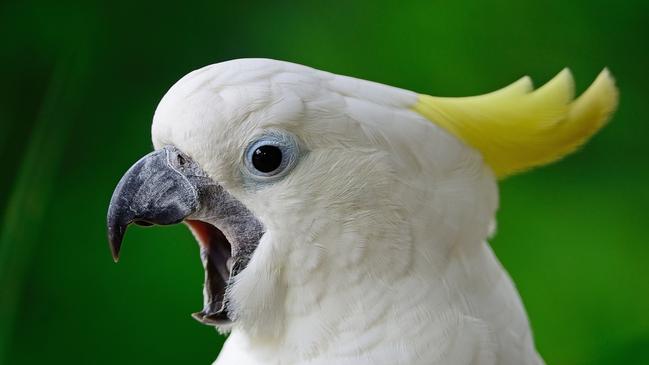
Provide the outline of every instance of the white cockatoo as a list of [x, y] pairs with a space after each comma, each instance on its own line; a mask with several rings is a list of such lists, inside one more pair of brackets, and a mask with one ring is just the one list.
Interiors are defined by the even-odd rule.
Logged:
[[266, 59], [242, 59], [211, 65], [192, 72], [176, 83], [161, 100], [153, 118], [152, 135], [155, 150], [134, 164], [116, 187], [108, 213], [108, 233], [115, 260], [128, 224], [161, 225], [185, 222], [197, 238], [205, 271], [204, 309], [193, 317], [230, 334], [215, 363], [219, 365], [296, 364], [321, 365], [351, 364], [358, 365], [433, 364], [528, 365], [544, 363], [536, 351], [526, 313], [512, 281], [486, 242], [494, 228], [498, 199], [497, 179], [559, 159], [575, 150], [603, 125], [617, 106], [617, 90], [607, 69], [575, 100], [571, 74], [567, 69], [535, 91], [528, 76], [491, 94], [459, 98], [434, 97], [290, 63]]

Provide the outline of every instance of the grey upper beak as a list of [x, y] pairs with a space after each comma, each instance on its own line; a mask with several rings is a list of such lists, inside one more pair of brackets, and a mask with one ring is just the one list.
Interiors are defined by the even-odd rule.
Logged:
[[134, 164], [119, 181], [110, 202], [107, 219], [109, 245], [114, 261], [118, 260], [124, 234], [129, 224], [150, 225], [169, 225], [186, 221], [197, 237], [205, 270], [204, 299], [204, 309], [193, 316], [201, 322], [212, 325], [220, 325], [237, 317], [228, 304], [227, 288], [233, 277], [246, 268], [264, 232], [264, 226], [245, 206], [209, 177], [195, 161], [175, 147], [170, 145], [148, 154]]
[[171, 146], [150, 153], [142, 158], [131, 167], [120, 180], [111, 198], [107, 218], [108, 238], [113, 260], [118, 261], [122, 242], [127, 226], [132, 223], [143, 225], [167, 225], [179, 223], [199, 209], [199, 198], [197, 189], [187, 177], [180, 172], [185, 159], [179, 151]]

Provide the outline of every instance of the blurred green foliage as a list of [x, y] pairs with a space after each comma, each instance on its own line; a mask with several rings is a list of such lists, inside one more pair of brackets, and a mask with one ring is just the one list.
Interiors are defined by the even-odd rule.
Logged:
[[567, 65], [573, 69], [581, 92], [605, 65], [613, 71], [621, 91], [621, 105], [613, 121], [580, 152], [557, 164], [503, 181], [498, 234], [491, 243], [518, 286], [534, 327], [538, 349], [549, 364], [649, 364], [649, 244], [646, 233], [649, 201], [648, 125], [649, 8], [648, 1], [556, 0], [539, 2], [510, 0], [460, 1], [251, 2], [189, 1], [175, 3], [123, 1], [98, 2], [74, 1], [11, 0], [0, 3], [0, 94], [0, 210], [0, 364], [64, 363], [85, 364], [209, 363], [216, 356], [223, 338], [188, 316], [201, 307], [202, 272], [194, 240], [184, 227], [130, 230], [122, 262], [114, 266], [107, 247], [104, 223], [108, 200], [119, 177], [137, 158], [150, 150], [149, 131], [153, 109], [170, 85], [184, 74], [203, 65], [240, 57], [266, 57], [286, 60], [435, 95], [468, 95], [492, 91], [529, 73], [539, 86]]

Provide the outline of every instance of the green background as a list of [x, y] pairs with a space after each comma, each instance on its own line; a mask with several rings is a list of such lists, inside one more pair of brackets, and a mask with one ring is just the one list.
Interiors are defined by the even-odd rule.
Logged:
[[538, 348], [548, 364], [649, 364], [649, 243], [647, 238], [649, 194], [648, 131], [649, 6], [647, 1], [458, 1], [258, 2], [164, 2], [112, 1], [108, 2], [23, 0], [0, 2], [0, 218], [0, 364], [171, 364], [176, 363], [207, 364], [215, 358], [223, 338], [190, 318], [189, 314], [201, 308], [202, 271], [195, 242], [184, 226], [129, 230], [121, 263], [112, 263], [105, 236], [105, 214], [112, 190], [125, 170], [151, 147], [149, 128], [154, 107], [170, 85], [186, 73], [207, 64], [240, 57], [277, 58], [435, 95], [470, 95], [494, 90], [529, 73], [539, 86], [567, 65], [573, 70], [581, 93], [604, 66], [609, 66], [621, 89], [621, 104], [612, 122], [578, 153], [559, 163], [502, 182], [499, 233], [491, 244], [517, 284], [531, 318]]

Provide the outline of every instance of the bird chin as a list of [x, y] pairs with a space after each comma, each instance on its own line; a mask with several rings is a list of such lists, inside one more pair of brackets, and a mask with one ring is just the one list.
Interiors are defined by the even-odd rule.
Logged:
[[236, 265], [237, 257], [233, 255], [233, 247], [221, 230], [210, 223], [198, 220], [185, 220], [186, 223], [199, 243], [201, 260], [205, 271], [205, 278], [203, 294], [204, 298], [204, 306], [202, 310], [192, 314], [192, 317], [203, 324], [215, 327], [226, 332], [232, 325], [234, 318], [228, 299], [228, 290], [234, 276], [238, 271]]

